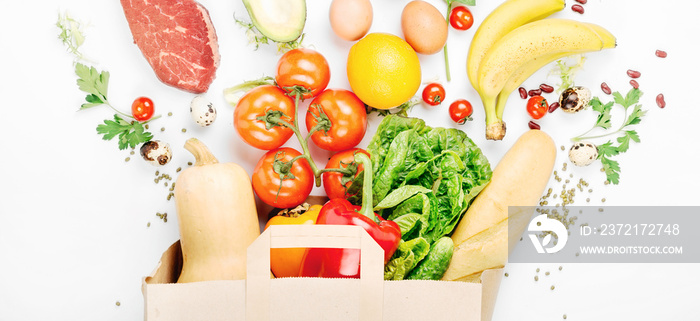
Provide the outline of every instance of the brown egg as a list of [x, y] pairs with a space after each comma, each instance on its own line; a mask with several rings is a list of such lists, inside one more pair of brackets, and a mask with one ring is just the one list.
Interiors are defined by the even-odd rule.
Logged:
[[427, 55], [434, 54], [440, 51], [447, 41], [448, 31], [447, 23], [445, 19], [436, 7], [424, 1], [416, 0], [407, 4], [402, 12], [401, 23], [404, 38], [413, 48], [416, 52]]
[[330, 7], [330, 11], [329, 15], [331, 27], [337, 36], [345, 40], [352, 41], [356, 41], [366, 35], [371, 26], [373, 18], [373, 13], [372, 6], [369, 0], [333, 0]]

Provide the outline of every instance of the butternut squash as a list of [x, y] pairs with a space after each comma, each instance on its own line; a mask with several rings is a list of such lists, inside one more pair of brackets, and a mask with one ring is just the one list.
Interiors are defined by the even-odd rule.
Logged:
[[181, 239], [180, 240], [183, 257], [183, 267], [177, 283], [213, 280], [227, 280], [244, 279], [246, 275], [246, 248], [261, 234], [255, 202], [249, 176], [242, 167], [234, 163], [219, 163], [206, 146], [194, 137], [185, 142], [185, 148], [195, 156], [195, 165], [182, 171], [176, 181], [174, 192]]

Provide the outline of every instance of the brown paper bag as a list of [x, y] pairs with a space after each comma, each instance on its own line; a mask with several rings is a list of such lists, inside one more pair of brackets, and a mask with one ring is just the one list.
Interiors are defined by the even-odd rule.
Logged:
[[[401, 281], [383, 281], [383, 251], [362, 228], [355, 226], [317, 225], [282, 225], [269, 227], [248, 249], [248, 263], [247, 280], [224, 281], [211, 281], [180, 284], [169, 283], [177, 280], [179, 247], [177, 243], [170, 247], [163, 256], [159, 265], [151, 276], [144, 278], [143, 289], [145, 304], [145, 321], [161, 320], [235, 320], [239, 321], [268, 320], [438, 320], [490, 321], [503, 270], [489, 270], [482, 273], [481, 283], [407, 280]], [[282, 247], [357, 248], [361, 250], [361, 279], [289, 278], [269, 279], [269, 249]]]

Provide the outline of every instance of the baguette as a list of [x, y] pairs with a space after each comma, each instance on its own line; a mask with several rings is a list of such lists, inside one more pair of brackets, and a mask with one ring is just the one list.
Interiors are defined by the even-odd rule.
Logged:
[[497, 224], [507, 218], [509, 206], [536, 206], [548, 182], [552, 172], [556, 156], [556, 148], [552, 138], [541, 130], [529, 130], [520, 137], [503, 157], [494, 170], [491, 181], [475, 199], [455, 229], [452, 238], [456, 247], [469, 238]]

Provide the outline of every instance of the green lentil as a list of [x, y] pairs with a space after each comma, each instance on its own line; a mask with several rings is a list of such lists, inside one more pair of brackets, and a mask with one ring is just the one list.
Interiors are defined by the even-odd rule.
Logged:
[[555, 288], [555, 286], [553, 285], [549, 288], [552, 290], [556, 289]]
[[168, 116], [172, 116], [173, 114], [174, 113], [170, 112], [169, 111]]
[[510, 276], [509, 275], [507, 272], [503, 275], [506, 277]]
[[539, 280], [538, 276], [534, 276], [534, 280], [537, 281]]
[[544, 273], [546, 274], [544, 275], [549, 276], [550, 274], [550, 272], [548, 271]]
[[116, 301], [115, 305], [118, 306], [120, 306], [122, 304], [118, 301]]
[[559, 271], [562, 271], [563, 267], [561, 266], [559, 266]]
[[182, 128], [181, 132], [182, 131], [184, 134], [186, 132], [186, 128]]
[[565, 313], [563, 316], [563, 319], [567, 319], [567, 315]]
[[125, 162], [129, 162], [130, 161], [130, 157], [126, 157], [125, 160]]
[[159, 130], [162, 132], [166, 131], [165, 130], [165, 128], [163, 127]]

